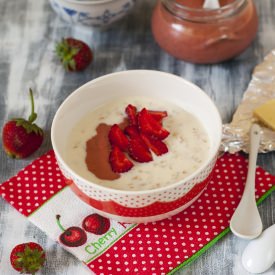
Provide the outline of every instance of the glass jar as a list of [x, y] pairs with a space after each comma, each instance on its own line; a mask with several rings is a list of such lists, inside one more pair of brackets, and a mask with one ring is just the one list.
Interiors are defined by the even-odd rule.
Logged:
[[238, 55], [247, 48], [256, 36], [258, 25], [258, 19], [255, 7], [252, 0], [219, 0], [222, 5], [219, 9], [209, 10], [202, 8], [203, 0], [194, 0], [190, 1], [184, 0], [159, 0], [153, 12], [151, 24], [152, 24], [152, 32], [155, 39], [159, 46], [175, 57], [189, 62], [207, 64], [212, 63], [216, 63], [230, 59]]

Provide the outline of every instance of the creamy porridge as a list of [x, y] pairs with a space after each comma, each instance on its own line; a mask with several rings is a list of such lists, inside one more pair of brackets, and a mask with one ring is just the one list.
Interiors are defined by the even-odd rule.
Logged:
[[[176, 182], [183, 179], [198, 169], [204, 162], [208, 156], [210, 144], [206, 131], [198, 119], [178, 106], [171, 103], [145, 97], [129, 97], [110, 102], [100, 107], [83, 117], [73, 128], [68, 140], [65, 159], [70, 168], [84, 178], [97, 184], [115, 189], [136, 191], [137, 190], [149, 190], [165, 186]], [[126, 115], [124, 111], [128, 104], [135, 105], [139, 110], [144, 107], [150, 110], [159, 110], [168, 112], [168, 116], [163, 121], [163, 125], [171, 134], [163, 141], [168, 145], [169, 152], [161, 156], [153, 156], [153, 161], [146, 163], [135, 163], [134, 167], [129, 171], [125, 173], [121, 173], [119, 179], [109, 180], [103, 180], [96, 177], [93, 173], [89, 171], [85, 161], [87, 153], [86, 147], [87, 141], [97, 134], [97, 128], [99, 124], [104, 123], [110, 125], [122, 122]]]

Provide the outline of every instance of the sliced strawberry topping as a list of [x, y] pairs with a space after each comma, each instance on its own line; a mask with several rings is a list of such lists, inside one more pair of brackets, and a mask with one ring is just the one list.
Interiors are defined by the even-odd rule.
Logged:
[[159, 122], [162, 122], [163, 118], [167, 117], [168, 115], [169, 114], [165, 111], [156, 111], [148, 110], [148, 112], [153, 118]]
[[112, 150], [110, 154], [109, 159], [111, 166], [112, 170], [116, 173], [121, 173], [129, 171], [133, 166], [133, 164], [119, 148], [118, 146], [113, 146]]
[[127, 135], [131, 138], [139, 138], [140, 136], [137, 126], [134, 126], [131, 125], [127, 126], [124, 130], [125, 134]]
[[158, 156], [162, 155], [168, 152], [168, 148], [166, 144], [162, 141], [160, 140], [154, 139], [143, 134], [141, 134], [141, 137], [142, 139], [149, 148]]
[[152, 155], [150, 151], [145, 144], [141, 139], [142, 138], [131, 138], [129, 142], [129, 149], [128, 147], [129, 154], [135, 161], [143, 163], [144, 162], [149, 162], [153, 160]]
[[146, 110], [148, 109], [143, 108], [138, 114], [137, 116], [139, 128], [140, 128], [141, 132], [145, 134], [154, 138], [162, 140], [166, 138], [170, 133], [164, 128], [162, 126], [158, 121], [154, 119], [154, 117]]
[[164, 111], [154, 111], [144, 108], [139, 112], [137, 112], [137, 108], [130, 104], [124, 109], [129, 121], [129, 125], [122, 131], [118, 124], [114, 124], [110, 129], [108, 137], [112, 146], [112, 150], [109, 156], [109, 161], [113, 171], [117, 173], [121, 173], [129, 171], [134, 165], [124, 152], [127, 152], [129, 157], [138, 162], [143, 163], [152, 161], [153, 157], [151, 151], [158, 156], [162, 155], [168, 152], [168, 147], [162, 140], [166, 138], [170, 133], [162, 125], [162, 120], [169, 115]]
[[116, 123], [111, 128], [109, 132], [109, 133], [108, 137], [111, 144], [111, 145], [115, 145], [119, 147], [122, 151], [126, 151], [128, 148], [128, 146], [129, 142], [127, 138], [123, 132]]
[[125, 111], [129, 119], [129, 124], [132, 125], [137, 125], [137, 116], [136, 118], [137, 112], [137, 108], [134, 106], [130, 104], [126, 107]]
[[[147, 156], [146, 159], [150, 160], [151, 158], [147, 152], [148, 150], [149, 152], [149, 148], [142, 138], [138, 129], [136, 126], [127, 126], [124, 130], [126, 134], [130, 137], [130, 139], [129, 143], [131, 144], [132, 142], [131, 140], [133, 139], [136, 141], [133, 141], [134, 145], [138, 143], [140, 145], [138, 146], [143, 146], [145, 150]], [[133, 158], [136, 160], [135, 155]], [[144, 162], [148, 162], [146, 161], [141, 161]]]

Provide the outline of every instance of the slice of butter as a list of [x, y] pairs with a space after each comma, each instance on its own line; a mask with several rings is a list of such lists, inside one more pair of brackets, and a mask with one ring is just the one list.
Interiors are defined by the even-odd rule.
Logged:
[[274, 130], [275, 130], [275, 99], [273, 99], [266, 102], [255, 109], [253, 111], [253, 115], [261, 122], [268, 127]]

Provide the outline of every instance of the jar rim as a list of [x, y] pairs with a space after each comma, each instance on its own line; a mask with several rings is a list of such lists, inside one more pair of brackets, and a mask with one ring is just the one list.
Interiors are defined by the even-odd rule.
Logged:
[[189, 7], [182, 4], [174, 0], [161, 0], [161, 3], [172, 13], [176, 16], [181, 17], [179, 18], [186, 19], [192, 21], [203, 22], [215, 20], [225, 18], [233, 15], [243, 8], [244, 6], [247, 2], [247, 0], [236, 0], [219, 8], [214, 9], [194, 8]]

